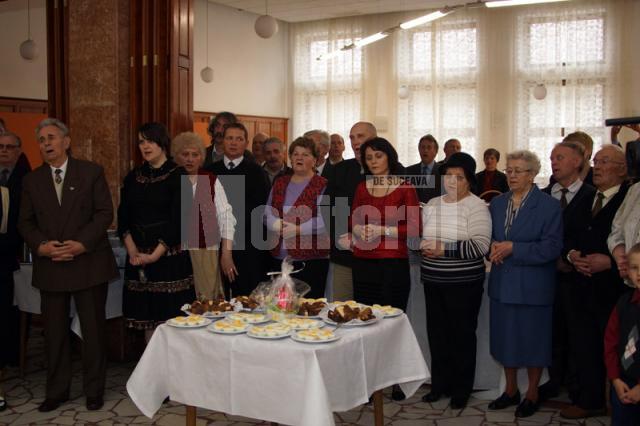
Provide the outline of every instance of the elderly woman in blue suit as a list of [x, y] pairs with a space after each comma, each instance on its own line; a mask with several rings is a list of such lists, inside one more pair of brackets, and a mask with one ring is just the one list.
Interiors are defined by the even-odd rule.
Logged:
[[[492, 356], [504, 366], [506, 380], [506, 388], [504, 393], [489, 405], [489, 409], [498, 410], [517, 404], [516, 417], [529, 417], [538, 410], [538, 386], [543, 369], [551, 364], [552, 320], [552, 310], [555, 289], [556, 261], [561, 252], [563, 232], [561, 207], [558, 201], [540, 191], [534, 183], [534, 179], [540, 169], [540, 161], [534, 153], [527, 151], [517, 151], [508, 155], [506, 172], [510, 191], [494, 198], [490, 206], [492, 221], [492, 242], [489, 258], [492, 264], [489, 282], [490, 314], [490, 346]], [[517, 382], [517, 369], [527, 367], [529, 383], [525, 397], [521, 402]]]

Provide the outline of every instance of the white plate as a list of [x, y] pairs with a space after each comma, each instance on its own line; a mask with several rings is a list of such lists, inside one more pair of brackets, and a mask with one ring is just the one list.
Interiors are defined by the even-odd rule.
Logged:
[[202, 323], [196, 324], [184, 324], [175, 322], [173, 318], [166, 321], [165, 323], [170, 326], [177, 328], [199, 328], [210, 325], [212, 321], [213, 320], [206, 318], [201, 318], [203, 319]]
[[[262, 324], [270, 321], [271, 319], [269, 315], [263, 314], [259, 314], [257, 315], [262, 315], [265, 317], [261, 320], [257, 321], [248, 321], [247, 318], [251, 318], [250, 316], [242, 315], [237, 315], [242, 313], [237, 312], [233, 312], [226, 315], [227, 318], [240, 320], [246, 322], [246, 323], [251, 325], [258, 324]], [[251, 315], [251, 314], [243, 312], [242, 314], [247, 314]], [[233, 318], [235, 314], [236, 318]]]
[[378, 317], [374, 317], [374, 318], [368, 321], [364, 322], [360, 320], [352, 320], [348, 322], [344, 323], [338, 323], [328, 318], [324, 318], [324, 322], [328, 324], [333, 326], [337, 326], [341, 324], [346, 327], [351, 327], [366, 326], [371, 325], [377, 322], [378, 322], [379, 318]]
[[302, 317], [304, 318], [295, 318], [298, 319], [308, 319], [312, 321], [308, 325], [304, 326], [295, 326], [292, 324], [287, 323], [287, 320], [280, 321], [281, 324], [284, 324], [288, 326], [293, 330], [304, 330], [323, 327], [323, 321], [320, 319], [315, 319], [307, 317]]
[[[202, 314], [200, 314], [202, 317], [215, 319], [216, 318], [223, 318], [226, 316], [226, 312], [206, 312]], [[184, 310], [182, 311], [188, 315], [192, 315], [192, 313], [188, 310]]]
[[297, 342], [303, 343], [318, 344], [328, 343], [333, 342], [339, 340], [341, 336], [337, 335], [334, 335], [334, 337], [330, 339], [324, 340], [304, 340], [299, 338], [296, 333], [292, 333], [291, 335], [291, 339]]
[[216, 329], [212, 326], [209, 326], [205, 329], [213, 333], [227, 335], [236, 335], [246, 333], [249, 327], [248, 323], [247, 326], [244, 330], [228, 331]]
[[322, 319], [322, 317], [321, 315], [309, 316], [297, 315], [294, 317], [298, 318], [309, 319]]
[[285, 338], [289, 337], [291, 333], [289, 332], [285, 334], [276, 336], [264, 336], [252, 334], [250, 331], [247, 331], [247, 336], [258, 339], [271, 340], [276, 340]]
[[395, 308], [391, 313], [387, 313], [383, 312], [384, 314], [384, 318], [392, 318], [397, 317], [403, 314], [403, 310], [399, 309], [400, 308]]

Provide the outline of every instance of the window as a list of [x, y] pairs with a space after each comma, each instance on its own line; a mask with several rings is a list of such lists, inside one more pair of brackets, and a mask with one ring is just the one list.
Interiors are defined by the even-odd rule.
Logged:
[[[517, 74], [518, 86], [516, 144], [518, 148], [531, 150], [541, 158], [542, 168], [539, 178], [544, 182], [551, 174], [549, 156], [554, 145], [562, 140], [563, 136], [577, 130], [585, 131], [594, 138], [594, 152], [606, 139], [603, 124], [608, 107], [607, 100], [610, 95], [610, 61], [606, 54], [605, 41], [606, 16], [604, 10], [586, 9], [558, 16], [521, 16], [518, 21], [518, 31], [521, 35], [516, 45], [518, 65]], [[534, 99], [533, 90], [537, 84], [544, 84], [547, 90], [547, 96], [543, 100]]]
[[325, 29], [317, 31], [307, 31], [297, 34], [294, 47], [294, 107], [293, 134], [297, 136], [311, 129], [323, 129], [333, 133], [339, 133], [346, 139], [344, 158], [352, 158], [353, 154], [347, 137], [351, 126], [360, 119], [363, 65], [362, 50], [356, 49], [347, 51], [329, 60], [316, 60], [320, 55], [337, 50], [361, 37], [360, 32], [332, 31]]
[[459, 21], [451, 20], [441, 23], [418, 27], [398, 34], [396, 48], [397, 56], [398, 84], [408, 86], [410, 90], [409, 98], [405, 100], [398, 100], [397, 119], [398, 151], [400, 159], [406, 166], [420, 161], [417, 144], [421, 136], [429, 133], [436, 137], [441, 147], [439, 158], [443, 157], [442, 146], [447, 139], [456, 138], [461, 140], [463, 151], [476, 156], [478, 110], [477, 92], [478, 58], [477, 25], [475, 21], [469, 20]]

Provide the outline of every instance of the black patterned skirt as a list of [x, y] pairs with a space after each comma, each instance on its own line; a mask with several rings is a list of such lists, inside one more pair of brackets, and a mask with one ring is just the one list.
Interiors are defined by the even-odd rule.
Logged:
[[128, 256], [125, 272], [125, 283], [123, 293], [123, 315], [128, 327], [139, 329], [151, 329], [171, 318], [182, 314], [180, 308], [186, 303], [192, 303], [196, 296], [194, 287], [192, 265], [187, 251], [180, 251], [162, 256], [157, 262], [141, 267], [130, 265]]

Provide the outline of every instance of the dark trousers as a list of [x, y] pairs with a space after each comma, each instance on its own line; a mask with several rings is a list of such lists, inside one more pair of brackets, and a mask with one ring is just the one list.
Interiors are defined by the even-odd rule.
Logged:
[[557, 279], [556, 296], [554, 300], [553, 313], [552, 346], [552, 364], [549, 369], [549, 381], [542, 386], [546, 387], [550, 392], [557, 393], [561, 385], [566, 384], [572, 399], [576, 396], [577, 392], [575, 365], [569, 363], [570, 350], [569, 347], [569, 335], [567, 321], [567, 305], [566, 301], [571, 298], [571, 288], [568, 275], [559, 273]]
[[477, 340], [476, 336], [477, 320], [483, 293], [483, 279], [463, 284], [441, 284], [434, 282], [424, 281], [427, 319], [427, 330], [431, 356], [432, 391], [448, 394], [454, 397], [468, 397], [472, 390], [475, 376]]
[[[640, 425], [640, 404], [623, 404], [618, 397], [616, 392], [614, 386], [611, 386], [611, 406], [612, 410], [611, 417], [611, 426], [636, 426]], [[629, 387], [632, 388], [638, 383], [630, 379], [622, 378]]]
[[106, 357], [105, 320], [105, 306], [109, 284], [105, 283], [82, 290], [70, 292], [61, 292], [41, 291], [41, 307], [45, 336], [45, 344], [48, 366], [47, 375], [46, 398], [63, 400], [68, 398], [72, 376], [71, 349], [69, 318], [70, 301], [73, 296], [80, 321], [82, 337], [83, 386], [84, 392], [87, 397], [96, 398], [102, 396], [104, 392], [107, 362]]
[[574, 402], [583, 409], [599, 409], [605, 407], [606, 393], [605, 389], [606, 373], [603, 354], [604, 350], [604, 332], [609, 315], [613, 307], [607, 300], [599, 300], [595, 295], [594, 283], [587, 281], [574, 282], [566, 283], [566, 291], [562, 293], [564, 310], [566, 318], [569, 353], [568, 361], [570, 371], [575, 371], [576, 389]]
[[[325, 294], [326, 283], [327, 279], [329, 264], [329, 259], [309, 259], [311, 260], [299, 261], [293, 261], [293, 271], [300, 269], [300, 271], [292, 275], [293, 278], [300, 280], [308, 284], [311, 288], [309, 292], [303, 297], [312, 298], [323, 298]], [[271, 271], [280, 271], [281, 269], [282, 259], [271, 258]]]
[[0, 343], [0, 369], [4, 368], [7, 364], [14, 365], [18, 365], [19, 361], [19, 348], [20, 344], [19, 335], [19, 324], [20, 318], [18, 308], [13, 305], [14, 293], [13, 271], [2, 271], [0, 274], [0, 325]]
[[357, 302], [369, 305], [377, 304], [384, 305], [390, 305], [406, 311], [410, 290], [410, 274], [408, 258], [382, 259], [354, 258], [352, 265], [352, 275], [354, 298]]

